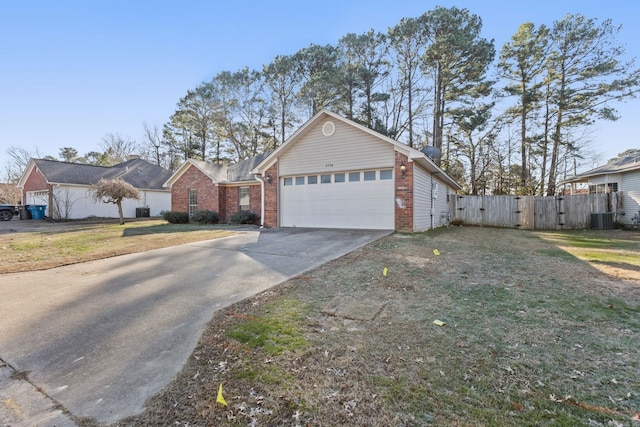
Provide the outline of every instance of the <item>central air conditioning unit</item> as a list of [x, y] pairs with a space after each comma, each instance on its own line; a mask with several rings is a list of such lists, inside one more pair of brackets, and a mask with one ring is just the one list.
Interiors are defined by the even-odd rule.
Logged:
[[609, 230], [614, 229], [614, 213], [610, 212], [611, 213], [591, 213], [591, 228], [598, 230]]

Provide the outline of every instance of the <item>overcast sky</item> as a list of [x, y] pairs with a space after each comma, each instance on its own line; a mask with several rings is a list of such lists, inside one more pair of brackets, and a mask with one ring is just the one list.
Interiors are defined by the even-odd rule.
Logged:
[[[495, 40], [497, 52], [524, 21], [549, 25], [569, 13], [579, 13], [599, 21], [609, 18], [623, 27], [619, 41], [626, 46], [627, 59], [640, 57], [640, 3], [634, 0], [595, 2], [552, 0], [521, 2], [490, 0], [430, 1], [388, 0], [328, 0], [313, 2], [275, 0], [215, 1], [70, 0], [0, 1], [0, 168], [7, 160], [6, 151], [9, 146], [18, 146], [47, 155], [58, 156], [60, 147], [74, 147], [83, 155], [98, 148], [104, 135], [114, 132], [140, 141], [144, 123], [162, 126], [174, 111], [177, 101], [189, 90], [223, 70], [236, 71], [246, 66], [258, 70], [279, 54], [291, 54], [311, 44], [336, 44], [339, 38], [349, 32], [360, 34], [370, 29], [385, 31], [404, 17], [417, 17], [437, 6], [466, 8], [483, 19], [483, 37]], [[599, 124], [591, 136], [593, 149], [603, 161], [626, 149], [639, 147], [638, 124], [640, 117], [640, 100], [632, 100], [618, 107], [624, 117], [616, 122]]]

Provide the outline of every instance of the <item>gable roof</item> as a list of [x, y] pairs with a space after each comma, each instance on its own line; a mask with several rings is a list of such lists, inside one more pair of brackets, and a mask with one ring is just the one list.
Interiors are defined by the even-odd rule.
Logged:
[[563, 181], [566, 183], [587, 181], [591, 177], [612, 174], [616, 174], [638, 170], [640, 170], [640, 149], [630, 155], [611, 161], [604, 165], [585, 172]]
[[271, 153], [271, 150], [248, 159], [246, 159], [232, 165], [224, 164], [211, 163], [195, 159], [189, 159], [180, 166], [163, 184], [164, 187], [169, 187], [179, 179], [191, 166], [195, 167], [212, 180], [213, 183], [236, 183], [257, 181], [252, 171], [256, 165], [263, 161], [263, 159]]
[[316, 124], [327, 118], [331, 118], [364, 131], [373, 137], [389, 144], [393, 145], [395, 150], [401, 152], [407, 156], [409, 160], [418, 163], [428, 171], [434, 174], [438, 174], [439, 179], [450, 185], [454, 188], [460, 190], [460, 185], [451, 178], [424, 153], [357, 123], [341, 116], [328, 110], [323, 109], [305, 123], [281, 145], [271, 153], [259, 164], [253, 170], [253, 174], [262, 174], [275, 163], [279, 156], [288, 150], [299, 140], [309, 133]]
[[252, 181], [256, 180], [254, 174], [252, 173], [253, 169], [265, 159], [273, 151], [269, 151], [239, 162], [233, 165], [229, 166], [227, 174], [227, 181], [232, 182]]
[[26, 180], [34, 168], [38, 169], [48, 184], [61, 184], [87, 186], [91, 186], [102, 178], [108, 179], [119, 178], [139, 189], [166, 190], [161, 186], [172, 173], [161, 167], [152, 164], [140, 158], [135, 158], [110, 167], [106, 167], [41, 159], [31, 159], [23, 175], [18, 183], [18, 187], [23, 187]]

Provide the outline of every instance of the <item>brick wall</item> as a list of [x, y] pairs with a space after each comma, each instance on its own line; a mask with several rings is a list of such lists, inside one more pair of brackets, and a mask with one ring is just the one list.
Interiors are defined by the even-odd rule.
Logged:
[[[239, 211], [239, 188], [243, 186], [220, 186], [220, 222], [229, 222], [230, 216]], [[249, 188], [250, 200], [249, 209], [257, 215], [260, 216], [261, 210], [261, 186], [259, 182], [253, 183], [246, 183]]]
[[239, 187], [224, 187], [224, 197], [221, 197], [221, 205], [222, 203], [220, 214], [221, 218], [221, 222], [229, 222], [230, 216], [235, 213], [239, 211]]
[[[413, 232], [413, 163], [408, 161], [407, 156], [395, 151], [395, 230], [403, 232]], [[401, 169], [403, 163], [406, 169], [406, 176], [403, 176]]]
[[197, 190], [197, 196], [198, 210], [210, 210], [220, 212], [219, 200], [218, 196], [219, 188], [214, 184], [210, 178], [193, 165], [191, 165], [172, 186], [171, 191], [171, 210], [181, 212], [189, 212], [189, 190], [193, 189]]
[[22, 191], [22, 203], [27, 204], [27, 192], [34, 191], [49, 191], [49, 199], [48, 206], [52, 206], [53, 201], [53, 197], [52, 186], [46, 183], [44, 176], [38, 171], [37, 167], [34, 167], [29, 175], [26, 180]]
[[265, 176], [271, 176], [271, 182], [270, 184], [265, 177], [265, 184], [264, 182], [265, 190], [264, 225], [267, 227], [278, 227], [278, 164], [277, 162], [265, 172]]
[[259, 218], [261, 214], [261, 184], [257, 185], [252, 185], [250, 188], [250, 210], [255, 213]]

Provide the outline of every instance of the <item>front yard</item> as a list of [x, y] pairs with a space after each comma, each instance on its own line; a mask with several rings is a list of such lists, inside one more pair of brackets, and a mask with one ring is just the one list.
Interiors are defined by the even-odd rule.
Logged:
[[[149, 401], [145, 413], [118, 423], [122, 426], [172, 425], [177, 426], [427, 426], [531, 426], [535, 425], [590, 426], [640, 426], [640, 233], [619, 231], [537, 232], [484, 228], [452, 227], [414, 235], [394, 234], [216, 314], [180, 376], [161, 393]], [[226, 405], [216, 402], [221, 384]]]

